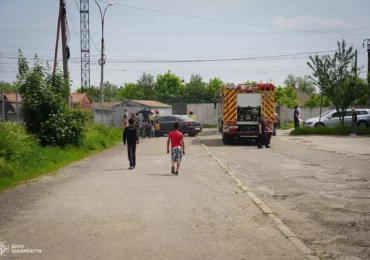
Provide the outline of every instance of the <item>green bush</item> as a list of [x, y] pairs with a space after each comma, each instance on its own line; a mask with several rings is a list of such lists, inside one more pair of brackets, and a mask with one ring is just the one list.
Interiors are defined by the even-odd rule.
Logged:
[[86, 127], [79, 145], [68, 145], [63, 147], [53, 146], [41, 146], [35, 137], [27, 133], [24, 127], [15, 123], [7, 122], [5, 123], [0, 123], [0, 190], [15, 184], [22, 180], [26, 180], [51, 171], [66, 165], [74, 161], [79, 160], [87, 156], [117, 144], [122, 138], [122, 130], [118, 128], [108, 127], [104, 125], [98, 125], [90, 122]]
[[[308, 128], [302, 127], [295, 129], [290, 132], [290, 135], [294, 135], [292, 136], [299, 135], [328, 135], [345, 136], [350, 134], [352, 129], [348, 126], [338, 126], [336, 127], [320, 127]], [[358, 127], [358, 135], [370, 135], [370, 128], [364, 128], [360, 127], [359, 129]]]
[[79, 145], [82, 141], [85, 124], [88, 118], [88, 114], [80, 110], [69, 109], [67, 100], [69, 97], [69, 85], [64, 79], [59, 69], [55, 74], [49, 70], [45, 69], [36, 56], [33, 68], [30, 69], [27, 62], [22, 53], [20, 52], [18, 62], [20, 67], [17, 84], [23, 101], [23, 111], [24, 119], [27, 131], [37, 137], [40, 143], [45, 146], [49, 145], [56, 146], [65, 146], [70, 144]]

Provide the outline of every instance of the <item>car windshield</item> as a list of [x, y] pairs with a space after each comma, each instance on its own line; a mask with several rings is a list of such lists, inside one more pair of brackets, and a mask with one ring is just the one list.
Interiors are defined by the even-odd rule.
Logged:
[[326, 115], [331, 112], [330, 110], [325, 112], [320, 116], [322, 117]]

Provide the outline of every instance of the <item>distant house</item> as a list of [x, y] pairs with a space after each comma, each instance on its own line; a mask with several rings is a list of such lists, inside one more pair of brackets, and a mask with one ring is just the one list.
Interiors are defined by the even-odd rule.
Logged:
[[[19, 112], [18, 118], [18, 119], [22, 119], [19, 116], [21, 116], [21, 112], [22, 100], [20, 94], [12, 93], [4, 93], [3, 97], [2, 98], [0, 93], [0, 117], [3, 118], [4, 116], [4, 120], [15, 121], [17, 121], [17, 111]], [[4, 110], [3, 112], [3, 108], [4, 106]]]
[[86, 110], [92, 110], [92, 102], [86, 93], [72, 93], [70, 94], [71, 100], [71, 104], [73, 108], [78, 108]]
[[309, 99], [309, 94], [306, 93], [296, 88], [294, 88], [296, 93], [297, 93], [299, 104], [297, 105], [302, 106], [306, 105], [305, 104]]

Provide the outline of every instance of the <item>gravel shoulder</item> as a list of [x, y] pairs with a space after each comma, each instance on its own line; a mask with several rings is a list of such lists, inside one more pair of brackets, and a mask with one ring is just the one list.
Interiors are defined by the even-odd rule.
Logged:
[[346, 260], [351, 259], [370, 259], [370, 174], [369, 161], [361, 155], [316, 149], [312, 146], [292, 140], [286, 140], [287, 136], [272, 138], [272, 149], [257, 150], [254, 145], [242, 144], [230, 146], [222, 146], [221, 137], [215, 131], [201, 137], [202, 142], [244, 183], [281, 218], [284, 223], [295, 233], [313, 250], [324, 259]]
[[137, 168], [132, 171], [127, 170], [127, 153], [121, 145], [64, 168], [56, 175], [50, 175], [39, 178], [37, 182], [30, 185], [22, 185], [0, 195], [0, 240], [12, 244], [22, 244], [25, 248], [42, 249], [42, 254], [11, 254], [3, 259], [157, 259], [303, 259], [301, 254], [276, 228], [272, 222], [248, 199], [205, 151], [198, 140], [186, 137], [187, 151], [179, 177], [169, 174], [169, 157], [165, 152], [165, 138], [144, 140], [138, 147], [138, 155]]

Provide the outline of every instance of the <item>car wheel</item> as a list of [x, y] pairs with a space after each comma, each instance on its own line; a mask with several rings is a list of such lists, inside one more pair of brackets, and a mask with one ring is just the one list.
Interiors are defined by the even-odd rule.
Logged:
[[194, 137], [196, 135], [194, 133], [190, 133], [188, 134], [190, 137]]
[[365, 121], [362, 121], [358, 122], [358, 127], [363, 127], [367, 128], [368, 126], [367, 122]]
[[316, 127], [324, 127], [326, 126], [322, 123], [317, 123], [313, 126]]

